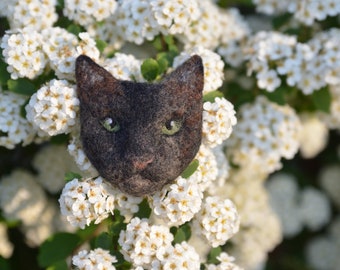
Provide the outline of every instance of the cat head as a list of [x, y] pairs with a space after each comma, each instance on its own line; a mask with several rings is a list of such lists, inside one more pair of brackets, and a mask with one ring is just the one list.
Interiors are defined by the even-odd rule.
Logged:
[[166, 184], [178, 177], [194, 158], [201, 144], [202, 120], [202, 94], [204, 77], [202, 61], [200, 57], [196, 55], [192, 57], [157, 83], [141, 83], [118, 80], [102, 67], [98, 65], [85, 55], [80, 55], [76, 61], [77, 92], [80, 102], [80, 109], [81, 139], [85, 153], [100, 175], [124, 192], [137, 196], [151, 194], [159, 190]]

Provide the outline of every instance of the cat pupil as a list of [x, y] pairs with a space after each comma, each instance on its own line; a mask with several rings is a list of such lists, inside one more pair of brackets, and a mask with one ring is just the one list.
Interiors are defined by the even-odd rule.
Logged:
[[105, 129], [111, 132], [116, 132], [120, 130], [120, 126], [118, 122], [109, 117], [105, 118], [102, 122], [101, 120], [101, 123]]

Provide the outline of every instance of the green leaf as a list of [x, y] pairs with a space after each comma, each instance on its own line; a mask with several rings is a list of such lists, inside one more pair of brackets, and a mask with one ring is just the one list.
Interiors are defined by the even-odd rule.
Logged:
[[46, 268], [46, 270], [67, 270], [69, 269], [67, 264], [66, 260], [63, 260], [59, 261]]
[[139, 209], [137, 213], [135, 213], [134, 217], [138, 217], [142, 219], [143, 218], [149, 218], [152, 210], [151, 209], [147, 200], [148, 199], [144, 199], [139, 205]]
[[285, 95], [287, 92], [288, 88], [283, 86], [276, 89], [272, 92], [265, 91], [261, 91], [262, 94], [266, 96], [269, 100], [276, 103], [280, 105], [285, 105], [286, 103]]
[[19, 94], [26, 95], [30, 96], [36, 92], [36, 88], [34, 84], [30, 82], [30, 80], [23, 78], [21, 79], [13, 80], [11, 79], [7, 81], [8, 89], [12, 92]]
[[159, 66], [159, 74], [161, 74], [165, 73], [169, 65], [169, 62], [166, 56], [158, 58], [157, 57], [157, 61]]
[[41, 267], [47, 267], [59, 262], [60, 261], [66, 259], [79, 244], [80, 246], [81, 240], [78, 235], [69, 233], [56, 233], [56, 234], [47, 239], [40, 247], [38, 257], [38, 262]]
[[326, 87], [319, 90], [313, 92], [312, 96], [312, 100], [316, 109], [320, 111], [328, 113], [330, 112], [331, 100], [331, 95], [328, 88]]
[[3, 61], [0, 59], [0, 83], [1, 85], [5, 85], [10, 78], [10, 75], [8, 71], [7, 70], [7, 64]]
[[214, 264], [218, 264], [219, 262], [217, 258], [217, 256], [219, 256], [222, 251], [221, 247], [219, 246], [215, 248], [213, 248], [211, 249], [207, 257], [207, 263]]
[[149, 58], [144, 61], [141, 66], [141, 72], [144, 78], [148, 81], [150, 81], [155, 80], [159, 73], [160, 68], [158, 62], [155, 60], [151, 58]]
[[91, 223], [90, 225], [85, 227], [84, 229], [80, 229], [77, 231], [77, 235], [83, 240], [81, 241], [85, 241], [87, 240], [94, 234], [97, 229], [99, 225], [97, 224]]
[[107, 44], [104, 40], [96, 39], [96, 46], [101, 53], [102, 53], [107, 46]]
[[170, 231], [174, 236], [173, 244], [177, 243], [181, 243], [181, 242], [189, 240], [191, 236], [191, 229], [189, 223], [186, 223], [181, 226], [182, 227], [176, 228], [177, 227], [172, 227]]
[[95, 242], [95, 248], [101, 248], [106, 250], [110, 250], [112, 246], [112, 238], [107, 232], [103, 232], [98, 236], [96, 237]]
[[224, 97], [223, 93], [221, 91], [215, 90], [217, 91], [213, 91], [208, 93], [203, 96], [203, 102], [214, 102], [216, 97], [220, 97], [220, 98]]
[[66, 172], [64, 178], [65, 182], [67, 182], [71, 181], [76, 178], [79, 179], [83, 178], [82, 177], [80, 174], [72, 172]]
[[82, 32], [82, 30], [78, 25], [74, 24], [71, 24], [65, 29], [69, 32], [77, 36], [78, 34]]
[[53, 136], [50, 140], [51, 144], [62, 145], [63, 145], [69, 141], [69, 135], [67, 134], [58, 134], [60, 135]]
[[186, 179], [188, 178], [195, 172], [199, 165], [199, 161], [196, 159], [194, 159], [189, 165], [182, 173], [181, 176]]
[[119, 210], [116, 209], [115, 208], [113, 218], [114, 216], [114, 220], [109, 226], [109, 233], [115, 236], [117, 236], [120, 234], [121, 230], [125, 230], [127, 225], [124, 223], [124, 219], [126, 219], [120, 214]]
[[284, 26], [288, 24], [290, 21], [292, 17], [292, 14], [288, 13], [283, 13], [285, 14], [274, 16], [274, 17], [272, 21], [273, 28], [275, 29], [279, 29]]
[[3, 270], [10, 270], [10, 266], [7, 260], [0, 256], [0, 269]]

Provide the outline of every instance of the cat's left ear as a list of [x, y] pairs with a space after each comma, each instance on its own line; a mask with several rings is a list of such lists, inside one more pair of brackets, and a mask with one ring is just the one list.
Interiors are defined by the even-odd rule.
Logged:
[[172, 91], [183, 91], [183, 88], [192, 93], [202, 94], [204, 83], [204, 71], [202, 59], [199, 55], [193, 55], [186, 61], [163, 79], [163, 83], [172, 85]]

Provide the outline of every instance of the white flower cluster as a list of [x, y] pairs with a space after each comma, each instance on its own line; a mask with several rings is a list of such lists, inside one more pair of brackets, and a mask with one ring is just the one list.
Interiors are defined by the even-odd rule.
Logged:
[[96, 249], [88, 251], [86, 250], [82, 250], [78, 252], [78, 254], [73, 256], [72, 259], [72, 264], [80, 270], [96, 270], [100, 269], [104, 270], [113, 270], [117, 269], [113, 266], [113, 263], [117, 262], [117, 261], [116, 257], [111, 255], [108, 251], [101, 248], [96, 248]]
[[337, 208], [338, 209], [340, 209], [340, 195], [339, 197], [340, 191], [340, 183], [339, 179], [340, 173], [340, 166], [336, 165], [332, 165], [322, 169], [319, 176], [319, 182], [322, 188], [327, 194], [333, 202]]
[[235, 115], [235, 111], [233, 105], [229, 101], [224, 98], [217, 97], [213, 103], [208, 101], [203, 104], [203, 124], [202, 128], [203, 138], [203, 143], [211, 147], [214, 147], [221, 144], [224, 140], [228, 139], [231, 134], [233, 130], [233, 126], [235, 126], [237, 122]]
[[138, 82], [140, 82], [145, 81], [141, 73], [141, 66], [142, 62], [141, 60], [137, 60], [133, 55], [121, 53], [116, 53], [113, 58], [106, 59], [104, 63], [103, 62], [103, 67], [108, 71], [116, 78], [122, 80], [134, 80]]
[[328, 141], [328, 129], [325, 123], [321, 121], [321, 120], [316, 114], [308, 113], [304, 113], [299, 115], [300, 120], [301, 124], [301, 129], [299, 138], [300, 146], [300, 153], [303, 158], [312, 158], [319, 154], [325, 147]]
[[179, 38], [184, 45], [188, 48], [199, 45], [209, 49], [213, 49], [217, 47], [223, 32], [222, 21], [223, 16], [219, 9], [212, 1], [208, 0], [201, 0], [199, 5], [201, 14], [200, 19], [192, 23], [188, 29], [181, 35], [179, 35]]
[[165, 186], [162, 190], [149, 197], [149, 202], [154, 214], [158, 217], [162, 218], [167, 224], [175, 226], [179, 226], [192, 219], [196, 213], [200, 210], [203, 196], [203, 193], [199, 184], [201, 176], [200, 172], [196, 172], [187, 179], [180, 177], [177, 178], [174, 183], [169, 186]]
[[32, 79], [39, 75], [44, 71], [47, 64], [55, 71], [56, 75], [59, 79], [74, 79], [75, 60], [78, 55], [85, 54], [94, 59], [99, 59], [99, 51], [96, 46], [95, 40], [91, 39], [88, 33], [79, 33], [80, 42], [75, 35], [62, 28], [54, 27], [43, 29], [41, 32], [28, 29], [23, 29], [14, 31], [7, 31], [2, 39], [1, 46], [5, 60], [8, 65], [7, 69], [13, 79], [24, 77]]
[[236, 206], [241, 221], [239, 231], [234, 237], [229, 240], [232, 247], [228, 252], [237, 259], [239, 265], [246, 269], [258, 269], [256, 267], [264, 264], [270, 251], [274, 249], [282, 240], [282, 235], [280, 221], [270, 207], [268, 200], [267, 192], [263, 184], [267, 176], [259, 171], [255, 171], [250, 168], [244, 168], [240, 169], [231, 169], [229, 177], [223, 186], [216, 188], [217, 192], [216, 194], [224, 198], [228, 198], [233, 201]]
[[37, 170], [38, 174], [36, 177], [36, 181], [45, 189], [51, 193], [54, 194], [60, 191], [64, 187], [65, 183], [64, 179], [65, 173], [70, 172], [78, 172], [77, 167], [75, 163], [64, 145], [48, 145], [44, 147], [34, 156], [33, 163], [34, 168]]
[[13, 248], [13, 244], [9, 241], [7, 233], [7, 226], [2, 223], [0, 223], [0, 240], [1, 238], [0, 245], [0, 256], [2, 256], [4, 258], [10, 258], [13, 252], [14, 246]]
[[132, 262], [134, 266], [146, 269], [200, 269], [200, 264], [199, 257], [195, 250], [185, 242], [172, 246], [173, 236], [170, 231], [168, 226], [156, 225], [150, 225], [146, 219], [140, 219], [136, 217], [129, 222], [125, 231], [121, 231], [118, 241], [121, 247], [121, 251], [127, 261]]
[[8, 1], [2, 0], [4, 1], [0, 1], [0, 16], [6, 16], [10, 24], [11, 29], [16, 29], [28, 27], [34, 30], [40, 30], [52, 26], [57, 19], [57, 15], [55, 7], [58, 1], [54, 0], [14, 0]]
[[243, 105], [239, 110], [238, 122], [230, 138], [226, 141], [227, 147], [227, 154], [235, 164], [244, 167], [250, 166], [255, 170], [270, 173], [281, 167], [280, 159], [283, 157], [287, 159], [292, 159], [298, 150], [299, 144], [299, 134], [301, 126], [299, 119], [294, 110], [287, 105], [283, 106], [278, 105], [269, 101], [264, 96], [258, 96], [253, 104], [249, 103]]
[[203, 234], [213, 248], [225, 244], [228, 239], [229, 239], [237, 233], [239, 229], [240, 220], [235, 206], [230, 200], [226, 199], [222, 199], [216, 196], [209, 196], [204, 199], [203, 204], [200, 210], [196, 216], [194, 222], [195, 233]]
[[46, 29], [42, 31], [44, 41], [43, 46], [44, 51], [48, 57], [51, 68], [55, 71], [56, 75], [59, 79], [65, 79], [74, 80], [75, 60], [79, 55], [84, 54], [90, 57], [95, 60], [99, 59], [99, 50], [97, 49], [95, 40], [90, 37], [88, 33], [79, 33], [80, 42], [75, 35], [70, 33], [65, 29], [57, 27], [53, 27], [55, 28]]
[[340, 40], [339, 36], [340, 30], [336, 29], [320, 33], [307, 43], [298, 43], [296, 37], [286, 35], [276, 32], [259, 32], [249, 40], [243, 51], [246, 51], [245, 57], [248, 61], [248, 73], [256, 72], [257, 83], [259, 88], [272, 92], [281, 85], [281, 80], [280, 76], [285, 76], [287, 84], [292, 87], [296, 86], [306, 95], [310, 94], [329, 84], [333, 85], [339, 83], [340, 65], [340, 53], [336, 44], [339, 44]]
[[47, 61], [46, 56], [42, 50], [42, 42], [43, 38], [41, 34], [36, 31], [31, 31], [27, 29], [25, 30], [17, 30], [16, 32], [8, 31], [6, 33], [3, 37], [1, 43], [2, 53], [8, 65], [7, 69], [10, 74], [12, 79], [16, 79], [20, 78], [25, 77], [32, 79], [36, 77], [42, 73], [46, 65]]
[[98, 22], [102, 21], [112, 15], [115, 11], [117, 7], [117, 3], [115, 0], [107, 1], [83, 0], [69, 0], [65, 1], [65, 5], [63, 10], [63, 14], [71, 20], [73, 20], [83, 26], [86, 26]]
[[311, 268], [316, 270], [333, 269], [337, 269], [340, 263], [340, 259], [339, 255], [340, 249], [340, 218], [339, 214], [338, 214], [328, 228], [326, 232], [311, 239], [308, 243], [305, 250], [305, 256], [308, 263]]
[[105, 183], [101, 177], [94, 179], [89, 179], [81, 181], [74, 179], [66, 184], [59, 199], [62, 216], [63, 214], [71, 224], [73, 226], [81, 228], [85, 228], [85, 225], [89, 225], [93, 220], [96, 225], [109, 216], [110, 212], [112, 215], [115, 208], [114, 202], [115, 198], [113, 189], [109, 185]]
[[71, 133], [71, 128], [75, 125], [79, 102], [76, 93], [75, 86], [70, 84], [67, 80], [59, 80], [53, 79], [47, 84], [41, 87], [36, 93], [31, 96], [29, 103], [26, 107], [27, 117], [28, 121], [32, 123], [42, 134], [47, 134], [51, 136], [64, 133]]
[[270, 201], [271, 205], [280, 218], [283, 232], [286, 237], [290, 237], [294, 236], [300, 232], [304, 226], [308, 227], [310, 230], [315, 231], [323, 227], [330, 219], [331, 213], [329, 202], [325, 194], [314, 188], [310, 187], [305, 188], [299, 192], [296, 182], [296, 180], [293, 176], [282, 173], [272, 176], [267, 185], [268, 191], [270, 195]]
[[241, 44], [242, 40], [250, 35], [250, 29], [248, 25], [237, 9], [230, 9], [222, 13], [221, 13], [223, 33], [222, 33], [221, 40], [216, 51], [223, 57], [224, 61], [233, 67], [238, 67], [243, 62], [244, 58]]
[[174, 68], [178, 67], [187, 60], [193, 55], [197, 54], [202, 58], [204, 69], [204, 83], [203, 94], [216, 90], [223, 85], [223, 81], [224, 75], [223, 71], [224, 67], [224, 64], [220, 56], [212, 51], [204, 48], [200, 46], [197, 46], [183, 52], [179, 55], [174, 58], [173, 67]]
[[25, 225], [29, 226], [36, 223], [39, 219], [44, 210], [47, 200], [43, 190], [35, 181], [33, 175], [26, 172], [17, 170], [12, 173], [12, 174], [2, 178], [0, 184], [0, 207], [5, 218], [9, 220], [20, 220]]
[[335, 129], [340, 130], [340, 84], [336, 84], [338, 85], [331, 86], [330, 89], [331, 97], [330, 112], [328, 113], [322, 112], [318, 112], [318, 114], [323, 123], [330, 129]]
[[272, 15], [278, 13], [288, 12], [293, 14], [295, 19], [306, 25], [312, 25], [316, 19], [319, 21], [326, 19], [327, 16], [337, 16], [340, 12], [340, 5], [339, 1], [335, 0], [307, 0], [303, 1], [297, 0], [291, 0], [288, 2], [277, 0], [253, 0], [253, 3], [257, 6], [257, 11], [262, 12], [266, 14]]
[[152, 0], [150, 2], [151, 8], [153, 15], [159, 26], [160, 32], [166, 35], [173, 35], [183, 33], [192, 23], [200, 18], [201, 13], [199, 7], [199, 1], [195, 0], [166, 0], [168, 1], [160, 0]]
[[150, 1], [142, 0], [135, 1], [130, 0], [126, 1], [121, 1], [115, 14], [116, 22], [113, 29], [118, 32], [118, 36], [122, 37], [126, 41], [132, 42], [137, 44], [141, 44], [146, 40], [151, 40], [160, 33], [167, 35], [181, 33], [194, 21], [198, 19], [200, 14], [197, 1], [189, 1], [169, 0], [165, 1], [155, 0]]
[[[203, 144], [201, 144], [200, 148], [195, 158], [196, 159], [198, 160], [199, 164], [196, 174], [200, 174], [202, 176], [198, 178], [197, 178], [200, 189], [204, 192], [207, 189], [213, 184], [212, 182], [216, 180], [218, 177], [219, 170], [216, 157], [215, 154], [212, 149], [208, 147]], [[225, 155], [220, 151], [223, 156]]]
[[92, 177], [99, 175], [97, 171], [93, 166], [85, 154], [84, 150], [83, 150], [80, 138], [80, 128], [78, 123], [75, 127], [71, 134], [71, 138], [68, 145], [68, 151], [69, 153], [73, 158], [76, 164], [80, 170], [84, 172], [88, 175]]
[[211, 264], [207, 265], [207, 270], [241, 270], [243, 269], [234, 263], [235, 259], [234, 257], [229, 255], [225, 252], [221, 252], [219, 256], [217, 256], [217, 259], [220, 263], [217, 265]]
[[30, 123], [26, 119], [21, 116], [21, 108], [25, 103], [26, 101], [24, 96], [18, 95], [11, 92], [0, 91], [0, 146], [3, 146], [9, 149], [13, 149], [16, 145], [21, 143], [24, 145], [31, 143], [35, 135], [35, 131]]

